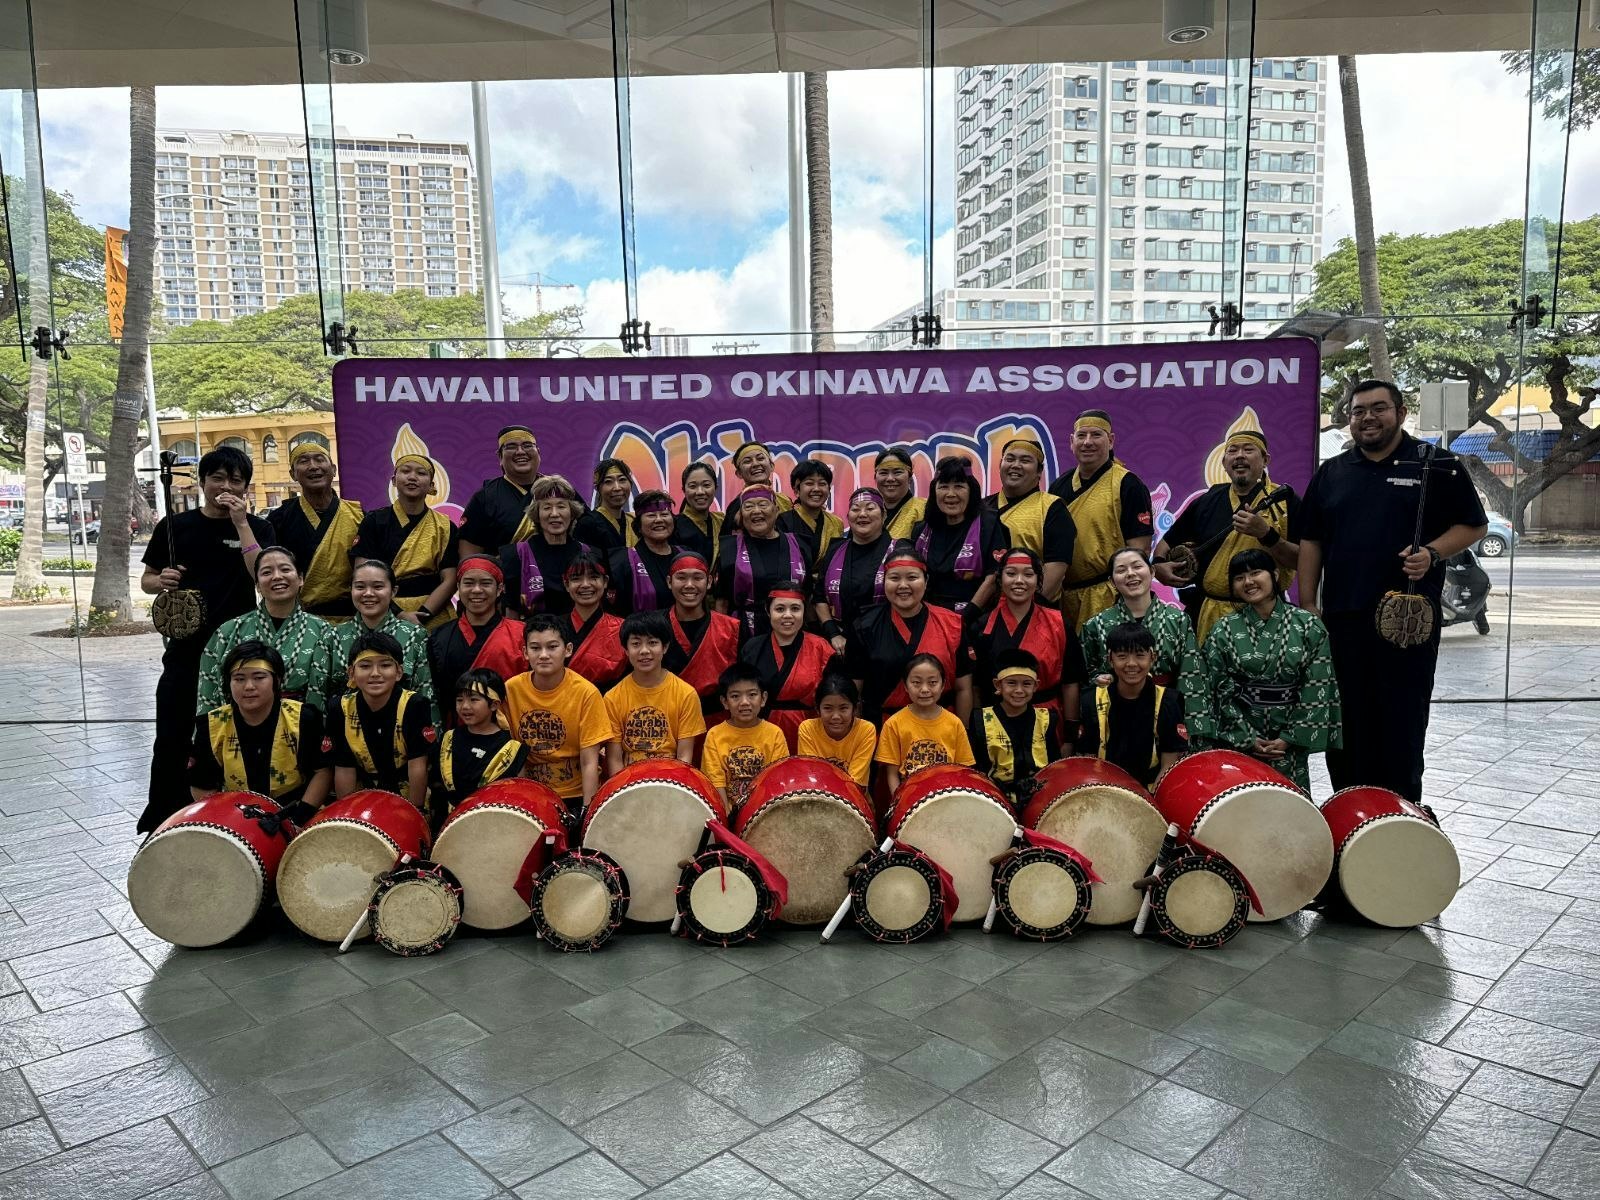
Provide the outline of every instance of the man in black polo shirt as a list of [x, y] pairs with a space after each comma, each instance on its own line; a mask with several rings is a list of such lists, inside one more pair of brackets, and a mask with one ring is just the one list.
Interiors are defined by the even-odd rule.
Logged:
[[501, 429], [497, 437], [497, 452], [502, 471], [500, 476], [486, 481], [470, 499], [463, 512], [459, 533], [461, 558], [477, 554], [495, 557], [503, 546], [515, 541], [527, 507], [529, 491], [540, 474], [540, 458], [537, 439], [527, 425], [511, 425]]
[[[1486, 516], [1466, 469], [1456, 456], [1418, 441], [1404, 432], [1405, 398], [1393, 383], [1368, 379], [1356, 385], [1349, 404], [1353, 447], [1322, 464], [1312, 478], [1303, 502], [1299, 566], [1303, 603], [1327, 624], [1343, 711], [1343, 747], [1326, 752], [1333, 788], [1361, 785], [1384, 786], [1421, 803], [1424, 748], [1441, 628], [1438, 612], [1446, 559], [1478, 540], [1486, 530]], [[1432, 638], [1425, 644], [1401, 649], [1378, 635], [1375, 614], [1383, 594], [1409, 584], [1435, 606]], [[1411, 553], [1425, 457], [1431, 459], [1420, 549]]]

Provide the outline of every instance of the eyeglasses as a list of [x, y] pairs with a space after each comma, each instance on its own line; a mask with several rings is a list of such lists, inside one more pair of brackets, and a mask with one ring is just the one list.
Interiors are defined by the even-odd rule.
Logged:
[[532, 441], [525, 441], [521, 442], [510, 442], [504, 443], [501, 447], [502, 451], [527, 452], [535, 452], [538, 448], [537, 443]]
[[1394, 410], [1394, 405], [1387, 402], [1380, 402], [1369, 407], [1355, 406], [1349, 410], [1350, 421], [1357, 421], [1368, 415], [1375, 416], [1380, 416]]

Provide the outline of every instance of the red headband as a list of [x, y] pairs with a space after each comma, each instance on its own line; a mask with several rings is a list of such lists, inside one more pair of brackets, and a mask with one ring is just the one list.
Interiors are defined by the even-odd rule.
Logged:
[[709, 574], [709, 567], [703, 556], [693, 552], [684, 551], [678, 554], [671, 561], [668, 571], [669, 575], [688, 570], [697, 570]]
[[793, 588], [780, 587], [770, 591], [768, 595], [769, 602], [775, 599], [792, 599], [804, 601], [805, 597], [800, 590]]
[[900, 555], [887, 560], [884, 565], [885, 572], [898, 566], [913, 566], [927, 574], [927, 565], [919, 559], [910, 555]]
[[504, 586], [504, 574], [498, 563], [488, 557], [475, 555], [462, 560], [458, 567], [458, 578], [473, 570], [480, 570], [491, 575], [500, 585]]
[[1031, 556], [1026, 553], [1012, 551], [1006, 554], [1001, 563], [1002, 567], [1015, 564], [1020, 565], [1034, 566], [1034, 562]]

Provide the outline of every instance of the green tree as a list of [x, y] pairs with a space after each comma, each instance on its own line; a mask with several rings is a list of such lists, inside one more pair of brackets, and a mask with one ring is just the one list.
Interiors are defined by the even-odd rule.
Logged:
[[[1475, 455], [1463, 456], [1475, 483], [1497, 510], [1508, 514], [1519, 529], [1524, 528], [1527, 505], [1558, 479], [1600, 452], [1600, 429], [1588, 424], [1600, 387], [1600, 215], [1565, 223], [1561, 231], [1559, 305], [1553, 317], [1524, 334], [1510, 327], [1509, 308], [1522, 286], [1523, 224], [1519, 219], [1432, 235], [1386, 235], [1378, 239], [1377, 257], [1384, 308], [1395, 315], [1387, 318], [1387, 343], [1396, 383], [1412, 393], [1421, 383], [1460, 380], [1469, 386], [1469, 424], [1485, 426], [1493, 435], [1489, 447], [1511, 458], [1519, 473], [1515, 490]], [[1559, 427], [1555, 444], [1544, 460], [1531, 459], [1511, 438], [1515, 430], [1491, 410], [1522, 383], [1548, 388]], [[1357, 251], [1348, 238], [1319, 263], [1310, 307], [1358, 312], [1362, 304]], [[1339, 402], [1351, 379], [1372, 373], [1369, 349], [1360, 344], [1325, 360], [1325, 371], [1334, 381], [1323, 397], [1329, 406]]]

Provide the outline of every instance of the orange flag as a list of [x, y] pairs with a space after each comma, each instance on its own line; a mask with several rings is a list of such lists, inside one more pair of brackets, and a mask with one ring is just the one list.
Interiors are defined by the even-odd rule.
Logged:
[[105, 235], [105, 266], [106, 296], [110, 336], [115, 340], [122, 336], [127, 292], [127, 267], [123, 250], [123, 241], [129, 231], [113, 227], [107, 227]]

